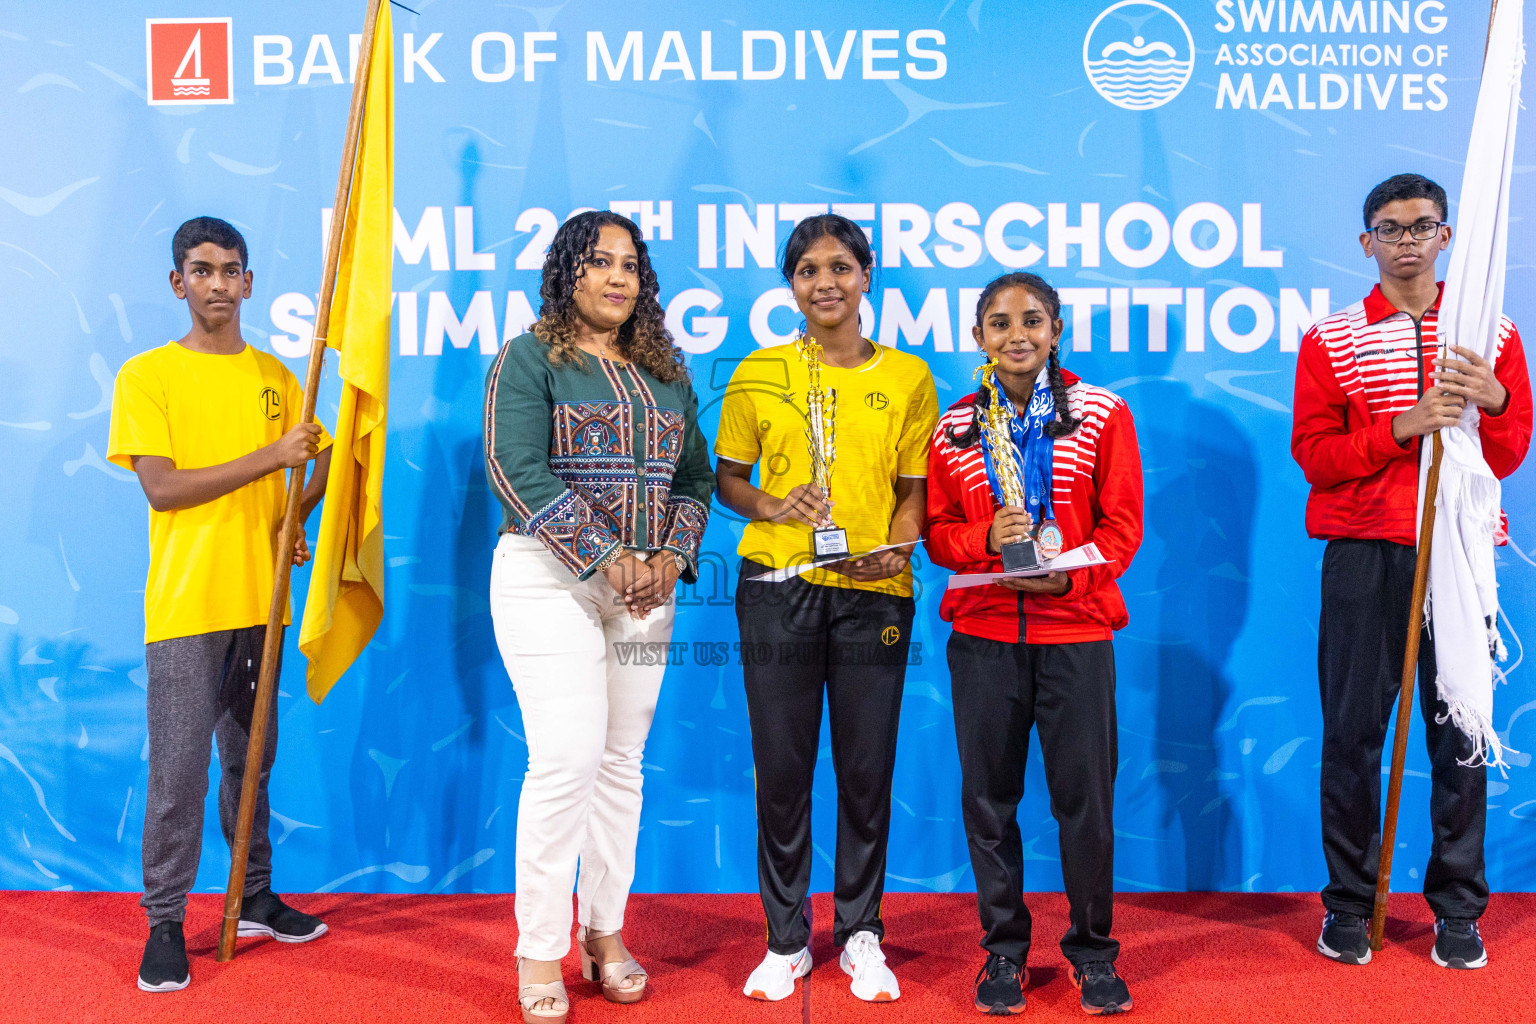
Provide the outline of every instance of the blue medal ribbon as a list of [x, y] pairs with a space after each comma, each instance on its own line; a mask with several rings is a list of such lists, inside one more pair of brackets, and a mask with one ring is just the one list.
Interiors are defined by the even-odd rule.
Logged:
[[[1025, 507], [1038, 529], [1041, 524], [1054, 518], [1051, 498], [1054, 439], [1045, 433], [1045, 426], [1055, 419], [1054, 401], [1046, 374], [1042, 372], [1037, 376], [1027, 410], [1022, 416], [999, 382], [994, 391], [995, 398], [1007, 414], [1013, 450], [1003, 456], [1018, 460], [1025, 489]], [[993, 451], [986, 431], [980, 431], [985, 466], [989, 483], [995, 496], [1002, 500], [1002, 491], [996, 476]]]

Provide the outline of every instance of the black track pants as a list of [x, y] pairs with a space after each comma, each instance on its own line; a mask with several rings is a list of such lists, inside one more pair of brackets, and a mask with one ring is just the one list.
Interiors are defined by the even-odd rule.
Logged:
[[[1320, 787], [1323, 848], [1330, 878], [1321, 898], [1327, 909], [1368, 917], [1372, 914], [1381, 840], [1382, 755], [1386, 735], [1399, 695], [1416, 557], [1415, 548], [1386, 540], [1330, 540], [1323, 561], [1318, 665], [1323, 719], [1323, 745]], [[1460, 765], [1471, 755], [1472, 743], [1451, 721], [1437, 721], [1447, 708], [1436, 696], [1434, 647], [1427, 630], [1421, 639], [1417, 687], [1431, 765], [1430, 817], [1434, 836], [1424, 882], [1425, 899], [1438, 917], [1479, 918], [1487, 907], [1488, 891], [1484, 873], [1484, 836], [1486, 817], [1486, 768]]]
[[1110, 937], [1113, 909], [1113, 799], [1118, 753], [1113, 647], [1110, 641], [1063, 644], [1006, 643], [954, 632], [947, 647], [962, 778], [962, 808], [986, 950], [1024, 964], [1031, 940], [1031, 918], [1022, 898], [1023, 853], [1016, 812], [1024, 791], [1024, 777], [1031, 727], [1038, 730], [1052, 812], [1059, 826], [1060, 856], [1071, 922], [1060, 943], [1064, 956], [1074, 964], [1117, 959], [1120, 944]]
[[837, 781], [838, 807], [834, 881], [834, 942], [841, 946], [854, 932], [866, 930], [883, 937], [880, 909], [885, 874], [895, 750], [914, 603], [911, 598], [811, 584], [799, 579], [774, 584], [745, 580], [770, 569], [746, 559], [735, 597], [756, 773], [759, 878], [771, 952], [793, 954], [808, 944], [810, 932], [803, 910], [811, 873], [811, 783], [817, 759], [824, 691], [830, 716], [832, 759]]

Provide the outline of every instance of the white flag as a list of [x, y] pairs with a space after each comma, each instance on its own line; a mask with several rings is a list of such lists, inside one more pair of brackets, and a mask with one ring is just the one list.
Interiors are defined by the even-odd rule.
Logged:
[[[1504, 769], [1504, 750], [1492, 722], [1495, 653], [1503, 654], [1497, 631], [1498, 603], [1493, 551], [1502, 488], [1482, 456], [1478, 408], [1469, 403], [1458, 425], [1442, 431], [1444, 450], [1438, 489], [1429, 576], [1428, 613], [1437, 666], [1436, 691], [1448, 707], [1450, 720], [1474, 741], [1471, 765], [1491, 764]], [[1510, 184], [1523, 62], [1523, 0], [1500, 0], [1492, 26], [1456, 215], [1456, 235], [1438, 321], [1442, 357], [1451, 344], [1475, 351], [1492, 363], [1497, 354], [1505, 283]], [[1431, 447], [1425, 444], [1421, 462], [1419, 508], [1422, 517]]]

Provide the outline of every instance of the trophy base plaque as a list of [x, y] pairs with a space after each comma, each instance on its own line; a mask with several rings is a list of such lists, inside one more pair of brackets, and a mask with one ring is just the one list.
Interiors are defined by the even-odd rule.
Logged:
[[1004, 572], [1038, 568], [1040, 564], [1035, 540], [1023, 540], [1003, 545], [1000, 550]]
[[816, 560], [845, 557], [851, 553], [848, 542], [846, 528], [828, 527], [814, 530], [812, 534], [812, 553]]

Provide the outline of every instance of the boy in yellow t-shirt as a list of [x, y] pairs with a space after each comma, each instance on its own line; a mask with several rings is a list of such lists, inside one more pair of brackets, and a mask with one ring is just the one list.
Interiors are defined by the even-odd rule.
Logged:
[[[301, 503], [305, 518], [323, 495], [330, 458], [329, 437], [318, 423], [299, 423], [303, 396], [298, 380], [277, 359], [244, 343], [238, 313], [253, 284], [244, 238], [229, 223], [201, 216], [182, 224], [172, 240], [171, 290], [188, 304], [193, 326], [185, 337], [131, 358], [122, 366], [115, 384], [108, 447], [108, 460], [136, 473], [150, 504], [150, 565], [145, 595], [149, 779], [142, 847], [145, 907], [151, 929], [138, 976], [138, 988], [153, 992], [180, 990], [191, 981], [182, 930], [187, 897], [198, 873], [211, 737], [217, 737], [221, 770], [220, 819], [227, 842], [232, 840], [245, 764], [285, 495], [285, 470], [316, 461]], [[267, 783], [276, 748], [276, 703], [270, 715], [238, 933], [300, 943], [327, 931], [321, 920], [288, 907], [270, 890], [271, 852]], [[292, 551], [295, 566], [309, 560], [308, 546], [301, 532]]]

